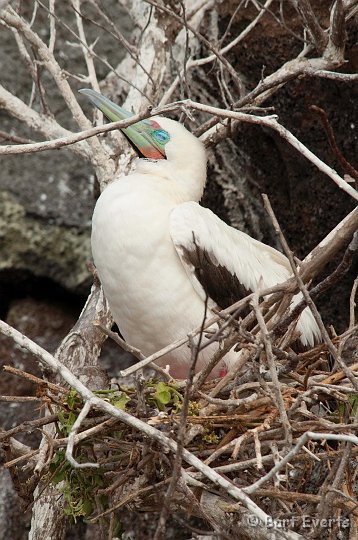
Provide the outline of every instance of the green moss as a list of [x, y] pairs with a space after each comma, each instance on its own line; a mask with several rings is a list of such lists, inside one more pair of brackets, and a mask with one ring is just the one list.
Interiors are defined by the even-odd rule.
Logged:
[[73, 227], [62, 227], [44, 222], [27, 215], [23, 206], [16, 201], [8, 192], [0, 192], [0, 270], [22, 270], [30, 272], [36, 276], [49, 278], [71, 290], [75, 290], [83, 284], [90, 277], [85, 263], [91, 258], [90, 251], [90, 230], [80, 231]]

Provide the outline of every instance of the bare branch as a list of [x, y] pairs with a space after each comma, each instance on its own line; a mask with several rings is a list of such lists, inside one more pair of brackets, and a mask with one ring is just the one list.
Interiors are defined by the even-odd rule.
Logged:
[[287, 416], [284, 400], [281, 391], [276, 369], [275, 361], [272, 350], [272, 346], [268, 330], [263, 316], [260, 310], [259, 305], [260, 287], [254, 295], [251, 303], [254, 309], [255, 313], [260, 329], [266, 352], [266, 356], [270, 372], [272, 383], [273, 381], [273, 393], [275, 398], [275, 402], [280, 414], [280, 418], [284, 428], [286, 441], [289, 448], [292, 443], [292, 429]]
[[304, 25], [308, 30], [310, 34], [314, 44], [318, 52], [322, 54], [327, 46], [328, 40], [327, 36], [322, 29], [316, 17], [309, 0], [292, 0], [292, 2], [295, 6], [302, 18]]
[[[0, 85], [0, 107], [8, 111], [13, 116], [27, 124], [31, 128], [42, 133], [48, 138], [59, 137], [68, 137], [73, 134], [61, 126], [54, 119], [38, 113]], [[82, 143], [75, 146], [74, 151], [87, 159], [90, 159], [90, 149], [87, 143]]]
[[[48, 46], [51, 53], [54, 53], [55, 44], [56, 40], [56, 28], [54, 15], [55, 13], [55, 0], [49, 0], [49, 10], [51, 15], [50, 18], [50, 37]], [[38, 5], [37, 2], [36, 5]]]
[[336, 50], [341, 51], [344, 47], [346, 38], [345, 25], [345, 11], [344, 6], [342, 0], [336, 0], [333, 6], [331, 13], [330, 30], [329, 39], [332, 45]]
[[[63, 98], [72, 114], [80, 129], [89, 129], [90, 123], [85, 116], [74, 95], [67, 80], [63, 75], [62, 71], [53, 54], [41, 39], [17, 13], [10, 7], [9, 7], [1, 13], [1, 17], [7, 25], [14, 28], [19, 31], [38, 53], [45, 66], [53, 78]], [[92, 162], [97, 165], [97, 172], [100, 178], [113, 177], [114, 171], [114, 166], [104, 149], [96, 139], [91, 139], [90, 143], [93, 154]]]
[[341, 441], [350, 442], [357, 445], [358, 443], [358, 437], [351, 435], [340, 434], [324, 433], [316, 433], [308, 431], [301, 436], [292, 450], [286, 454], [286, 456], [269, 471], [266, 475], [262, 477], [256, 482], [247, 488], [244, 488], [244, 492], [248, 494], [253, 494], [265, 483], [281, 470], [298, 452], [309, 440], [318, 440]]
[[[91, 49], [88, 45], [84, 29], [83, 24], [81, 12], [81, 5], [80, 0], [71, 0], [71, 3], [74, 9], [77, 23], [78, 33], [82, 47], [83, 55], [85, 59], [87, 67], [89, 79], [91, 84], [92, 88], [98, 92], [100, 92], [100, 88], [98, 83], [97, 76], [93, 59], [93, 55], [91, 53]], [[51, 21], [53, 18], [51, 16]]]
[[351, 293], [350, 298], [350, 318], [349, 329], [353, 329], [355, 325], [355, 309], [356, 305], [355, 298], [357, 292], [358, 286], [358, 277], [357, 277], [354, 282]]
[[[181, 77], [191, 69], [195, 69], [197, 67], [202, 66], [215, 61], [217, 57], [216, 53], [203, 58], [195, 59], [189, 58], [186, 64], [177, 77], [173, 81], [169, 88], [164, 94], [160, 101], [159, 106], [166, 104], [170, 99], [179, 83]], [[272, 4], [273, 0], [266, 0], [264, 5], [255, 18], [239, 35], [228, 44], [219, 50], [219, 54], [223, 55], [227, 53], [239, 43], [245, 39], [248, 34], [252, 31], [263, 16], [268, 8]]]
[[310, 309], [316, 321], [321, 333], [322, 337], [335, 360], [337, 360], [337, 351], [332, 342], [324, 326], [322, 319], [305, 286], [303, 281], [298, 272], [298, 270], [294, 261], [293, 255], [282, 232], [276, 217], [274, 213], [268, 198], [267, 195], [263, 195], [264, 203], [266, 209], [270, 216], [274, 226], [275, 231], [279, 238], [285, 254], [290, 263], [292, 271], [296, 279], [306, 304]]
[[[208, 40], [201, 34], [191, 25], [187, 22], [186, 27], [213, 53], [224, 66], [230, 74], [233, 80], [242, 94], [243, 90], [243, 84], [240, 78], [237, 73], [228, 61], [222, 55], [219, 51], [218, 52], [209, 40]], [[153, 0], [144, 0], [149, 4], [166, 13], [176, 20], [182, 24], [184, 22], [181, 16], [177, 15], [175, 12], [170, 9], [159, 4]]]
[[129, 119], [114, 122], [101, 126], [93, 127], [78, 133], [72, 134], [53, 140], [36, 143], [13, 145], [0, 145], [0, 154], [4, 155], [28, 153], [33, 153], [56, 149], [72, 145], [81, 141], [88, 139], [97, 135], [125, 127], [151, 115], [147, 110], [146, 112], [134, 116]]
[[358, 172], [345, 158], [342, 154], [337, 145], [334, 133], [332, 128], [329, 122], [327, 114], [323, 109], [317, 106], [313, 105], [309, 108], [317, 113], [320, 117], [327, 135], [329, 143], [333, 151], [344, 169], [351, 177], [355, 179], [356, 190], [358, 190]]
[[85, 403], [74, 424], [73, 425], [68, 437], [66, 452], [66, 458], [69, 462], [74, 468], [97, 468], [100, 466], [96, 463], [80, 463], [73, 458], [73, 451], [75, 443], [75, 437], [77, 434], [79, 429], [82, 425], [83, 421], [91, 410], [91, 403], [89, 399]]

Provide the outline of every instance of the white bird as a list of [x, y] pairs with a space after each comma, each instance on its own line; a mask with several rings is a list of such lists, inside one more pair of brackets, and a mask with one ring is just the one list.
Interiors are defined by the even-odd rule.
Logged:
[[[270, 287], [286, 280], [291, 274], [290, 262], [282, 253], [227, 225], [211, 211], [199, 205], [206, 182], [206, 152], [203, 144], [181, 124], [173, 120], [158, 116], [137, 123], [122, 130], [141, 157], [136, 163], [135, 170], [129, 174], [115, 179], [105, 189], [97, 201], [92, 220], [92, 251], [95, 264], [114, 319], [126, 341], [139, 349], [147, 356], [183, 337], [203, 322], [206, 293], [210, 298], [207, 318], [214, 316], [211, 309], [214, 305], [224, 308], [257, 288], [260, 280], [263, 287]], [[172, 377], [187, 378], [191, 356], [189, 347], [185, 345], [159, 359], [157, 363], [162, 366], [169, 364]], [[310, 311], [307, 307], [300, 316], [296, 326], [303, 346], [311, 345], [320, 340], [320, 331]], [[132, 115], [94, 90], [81, 90], [112, 122]], [[232, 349], [210, 375], [215, 378], [224, 369], [229, 369], [239, 357]], [[199, 353], [196, 371], [203, 369], [219, 345], [213, 343]], [[298, 303], [298, 294], [291, 303]]]

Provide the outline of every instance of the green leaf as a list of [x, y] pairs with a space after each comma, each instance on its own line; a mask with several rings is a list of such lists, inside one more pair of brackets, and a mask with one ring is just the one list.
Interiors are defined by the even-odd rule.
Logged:
[[56, 452], [52, 460], [52, 465], [57, 465], [64, 461], [65, 457], [65, 452], [62, 450], [60, 450]]
[[65, 515], [68, 516], [74, 517], [73, 518], [76, 523], [75, 515], [74, 515], [71, 507], [69, 506], [65, 506], [63, 510]]
[[154, 399], [156, 400], [158, 404], [166, 405], [171, 401], [172, 395], [171, 388], [163, 382], [159, 382], [156, 386], [156, 390], [154, 394], [153, 395]]
[[61, 410], [58, 411], [58, 416], [60, 424], [63, 426], [66, 424], [66, 418], [64, 412]]
[[123, 392], [119, 392], [119, 394], [115, 396], [115, 398], [113, 402], [113, 405], [117, 408], [121, 410], [124, 410], [126, 405], [130, 400], [130, 398], [127, 394]]
[[103, 487], [104, 483], [103, 478], [103, 470], [102, 472], [102, 476], [99, 474], [95, 474], [93, 477], [93, 482], [96, 487]]
[[77, 395], [77, 391], [75, 390], [71, 390], [68, 395], [66, 401], [67, 404], [70, 409], [73, 410], [76, 402]]
[[64, 426], [66, 430], [67, 433], [71, 433], [70, 432], [76, 420], [77, 416], [71, 411], [68, 416], [68, 417]]
[[66, 473], [65, 469], [61, 469], [53, 476], [52, 481], [54, 485], [56, 485], [66, 479]]
[[[113, 536], [114, 538], [119, 537], [117, 538], [122, 538], [122, 536], [125, 531], [125, 529], [123, 525], [119, 520], [115, 520], [115, 524], [113, 532]], [[131, 538], [130, 538], [127, 540], [131, 540]]]
[[91, 514], [93, 510], [93, 505], [91, 501], [87, 499], [83, 501], [82, 507], [81, 512], [82, 510], [83, 515], [87, 516]]

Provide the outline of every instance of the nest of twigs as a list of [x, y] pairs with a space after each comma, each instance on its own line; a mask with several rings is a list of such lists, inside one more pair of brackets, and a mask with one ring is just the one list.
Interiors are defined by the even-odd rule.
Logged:
[[[75, 430], [70, 462], [64, 450], [85, 403], [78, 393], [30, 376], [38, 386], [41, 400], [53, 414], [9, 431], [1, 437], [9, 442], [15, 433], [34, 430], [51, 421], [56, 426], [51, 435], [47, 433], [48, 447], [44, 457], [40, 458], [41, 450], [32, 450], [8, 464], [23, 497], [30, 501], [35, 483], [55, 485], [63, 496], [61, 500], [63, 511], [74, 519], [84, 517], [91, 523], [105, 523], [117, 537], [121, 528], [120, 509], [168, 513], [174, 512], [201, 517], [223, 538], [269, 538], [292, 537], [293, 530], [304, 537], [352, 538], [358, 524], [356, 477], [358, 447], [352, 444], [357, 426], [357, 394], [355, 372], [358, 368], [358, 333], [356, 327], [332, 340], [340, 355], [340, 365], [333, 361], [325, 343], [309, 351], [284, 357], [281, 366], [275, 367], [280, 387], [272, 378], [265, 348], [255, 349], [248, 342], [243, 348], [248, 357], [244, 368], [237, 376], [206, 382], [198, 389], [193, 382], [189, 391], [184, 384], [171, 380], [146, 379], [141, 372], [127, 385], [119, 381], [109, 390], [96, 391], [96, 395], [115, 407], [157, 429], [164, 437], [178, 441], [177, 454], [170, 452], [159, 442], [134, 427], [93, 408]], [[188, 452], [220, 475], [223, 480], [238, 488], [275, 521], [259, 524], [259, 518], [239, 502], [235, 504], [225, 483], [210, 480], [205, 472], [189, 465], [183, 452]]]

